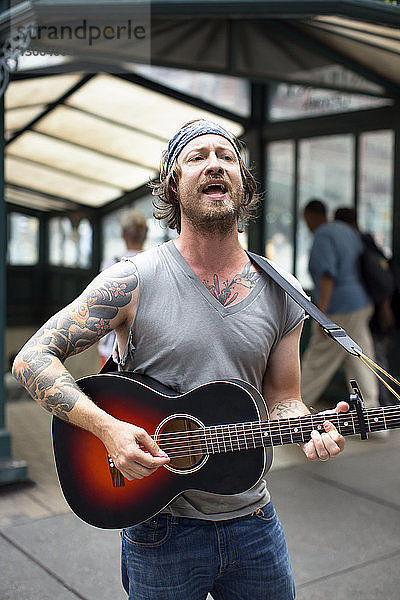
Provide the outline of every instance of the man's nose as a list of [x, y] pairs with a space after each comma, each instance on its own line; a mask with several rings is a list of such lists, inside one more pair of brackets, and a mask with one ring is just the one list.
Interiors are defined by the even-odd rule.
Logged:
[[212, 172], [223, 173], [224, 169], [221, 162], [218, 158], [215, 153], [210, 153], [208, 158], [206, 167], [205, 168], [205, 173], [207, 174]]

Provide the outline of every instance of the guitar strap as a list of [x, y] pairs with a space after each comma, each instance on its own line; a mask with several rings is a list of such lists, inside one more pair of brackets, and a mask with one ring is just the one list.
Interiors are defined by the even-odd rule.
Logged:
[[329, 337], [336, 341], [339, 344], [349, 353], [358, 357], [362, 354], [362, 349], [347, 333], [343, 328], [333, 322], [314, 304], [298, 290], [292, 285], [271, 265], [267, 259], [251, 252], [247, 251], [250, 260], [258, 266], [264, 272], [269, 276], [298, 304], [304, 309], [306, 313], [314, 319]]

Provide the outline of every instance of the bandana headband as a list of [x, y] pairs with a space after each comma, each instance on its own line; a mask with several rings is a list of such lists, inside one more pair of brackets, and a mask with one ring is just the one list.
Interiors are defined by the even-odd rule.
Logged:
[[219, 135], [230, 141], [241, 164], [242, 160], [238, 146], [233, 136], [228, 131], [218, 124], [210, 121], [202, 120], [201, 121], [197, 121], [179, 130], [168, 143], [167, 151], [167, 155], [165, 163], [165, 175], [169, 174], [176, 159], [186, 145], [195, 138], [203, 135], [212, 134]]

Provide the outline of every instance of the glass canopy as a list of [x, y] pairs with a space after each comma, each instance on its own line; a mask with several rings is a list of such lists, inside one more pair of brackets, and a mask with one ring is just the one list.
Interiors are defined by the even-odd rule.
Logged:
[[78, 73], [37, 77], [13, 81], [8, 87], [5, 99], [6, 147], [5, 170], [7, 201], [22, 203], [30, 191], [34, 192], [29, 205], [49, 211], [60, 201], [75, 205], [100, 207], [147, 183], [157, 175], [161, 154], [169, 139], [179, 127], [189, 120], [202, 117], [215, 119], [237, 136], [244, 130], [241, 124], [190, 104], [111, 74], [100, 73], [92, 76]]

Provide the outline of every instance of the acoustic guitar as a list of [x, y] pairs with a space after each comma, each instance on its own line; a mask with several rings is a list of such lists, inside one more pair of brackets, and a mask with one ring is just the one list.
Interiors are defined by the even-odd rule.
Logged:
[[[144, 428], [170, 457], [170, 462], [143, 479], [126, 480], [116, 468], [101, 441], [94, 435], [54, 416], [52, 424], [54, 454], [59, 481], [66, 500], [73, 512], [84, 521], [97, 527], [109, 529], [127, 527], [146, 520], [161, 511], [176, 497], [188, 490], [200, 490], [217, 494], [236, 494], [251, 488], [265, 473], [272, 463], [272, 447], [308, 441], [312, 430], [322, 430], [326, 415], [316, 414], [287, 419], [269, 420], [263, 397], [252, 385], [240, 380], [218, 381], [207, 383], [181, 395], [149, 378], [130, 373], [90, 375], [78, 380], [78, 385], [96, 404], [116, 418]], [[400, 428], [400, 405], [381, 408], [362, 409], [364, 422], [361, 428], [357, 410], [328, 416], [344, 437], [363, 433], [364, 426], [370, 432]]]

